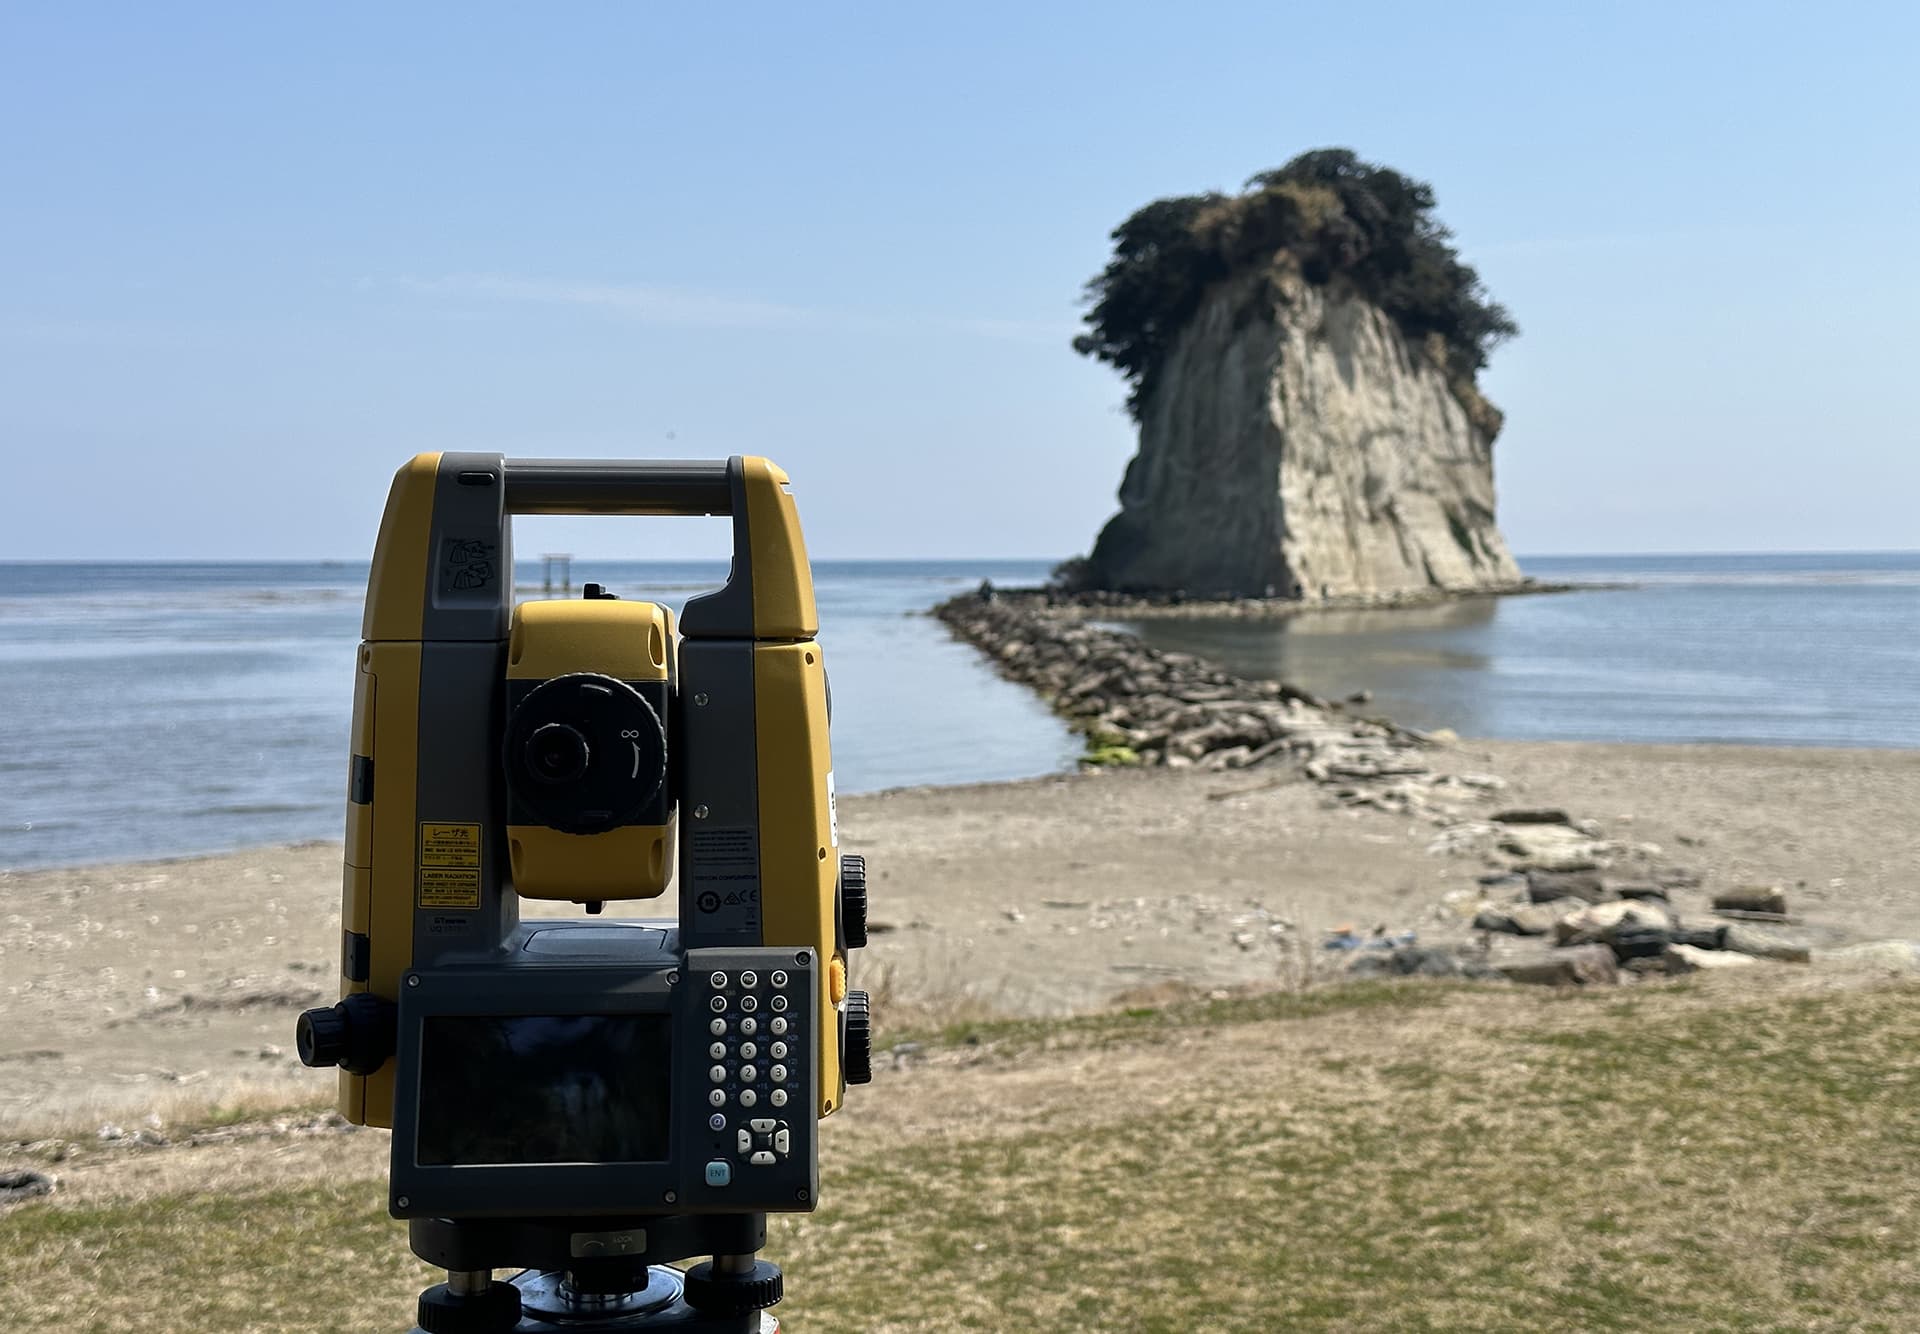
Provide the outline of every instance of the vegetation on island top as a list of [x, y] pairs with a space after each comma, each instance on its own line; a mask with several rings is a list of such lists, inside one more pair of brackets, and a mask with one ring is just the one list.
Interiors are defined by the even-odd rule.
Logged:
[[1361, 158], [1347, 148], [1326, 148], [1303, 153], [1277, 169], [1255, 174], [1237, 196], [1215, 192], [1159, 199], [1139, 209], [1113, 232], [1114, 257], [1086, 287], [1088, 331], [1075, 339], [1074, 350], [1115, 366], [1131, 384], [1128, 409], [1137, 421], [1177, 338], [1213, 284], [1248, 273], [1293, 271], [1316, 286], [1343, 280], [1394, 319], [1412, 347], [1444, 358], [1444, 370], [1456, 387], [1469, 387], [1493, 347], [1519, 331], [1506, 309], [1489, 299], [1475, 270], [1460, 261], [1449, 232], [1436, 218], [1433, 187]]

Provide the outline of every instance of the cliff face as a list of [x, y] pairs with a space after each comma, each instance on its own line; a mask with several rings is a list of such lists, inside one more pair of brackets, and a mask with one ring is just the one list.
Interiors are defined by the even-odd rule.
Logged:
[[1389, 316], [1356, 295], [1283, 276], [1255, 275], [1224, 282], [1208, 294], [1178, 338], [1142, 410], [1139, 448], [1120, 490], [1121, 511], [1103, 530], [1088, 563], [1088, 585], [1121, 591], [1316, 597], [1491, 588], [1517, 583], [1522, 577], [1495, 525], [1491, 446], [1498, 415], [1480, 400], [1472, 421], [1440, 367], [1415, 354]]

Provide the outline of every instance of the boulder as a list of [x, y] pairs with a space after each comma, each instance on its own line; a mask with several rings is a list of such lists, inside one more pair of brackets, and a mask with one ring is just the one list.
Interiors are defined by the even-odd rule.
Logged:
[[1713, 909], [1760, 913], [1784, 916], [1787, 912], [1787, 901], [1784, 889], [1778, 886], [1747, 886], [1734, 890], [1712, 895]]
[[1668, 949], [1669, 972], [1677, 973], [1732, 968], [1751, 965], [1758, 961], [1752, 956], [1725, 950], [1707, 950], [1684, 944], [1675, 944]]
[[1591, 870], [1599, 865], [1608, 850], [1603, 845], [1566, 825], [1533, 825], [1503, 826], [1500, 849], [1532, 868], [1550, 871], [1569, 872]]
[[1523, 936], [1544, 936], [1550, 933], [1563, 910], [1553, 904], [1516, 904], [1488, 905], [1477, 914], [1472, 923], [1473, 929]]
[[1525, 876], [1530, 900], [1536, 903], [1551, 902], [1565, 898], [1576, 898], [1590, 903], [1602, 901], [1608, 896], [1601, 877], [1593, 871], [1562, 872], [1543, 870], [1529, 870]]
[[1778, 961], [1805, 964], [1811, 961], [1811, 951], [1807, 946], [1778, 933], [1738, 924], [1720, 927], [1725, 949], [1753, 957]]
[[48, 1174], [22, 1169], [0, 1170], [0, 1207], [51, 1194], [56, 1187], [56, 1179]]
[[1597, 942], [1611, 942], [1618, 933], [1650, 929], [1670, 932], [1674, 925], [1673, 917], [1652, 901], [1619, 900], [1586, 905], [1559, 918], [1552, 927], [1555, 938], [1563, 944], [1576, 945]]
[[1604, 945], [1583, 945], [1551, 950], [1502, 962], [1496, 965], [1498, 971], [1512, 982], [1527, 984], [1559, 986], [1612, 984], [1618, 981], [1619, 969], [1612, 951]]

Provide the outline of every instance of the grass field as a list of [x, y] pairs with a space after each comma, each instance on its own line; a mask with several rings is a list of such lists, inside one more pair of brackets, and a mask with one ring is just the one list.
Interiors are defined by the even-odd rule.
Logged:
[[[922, 1051], [863, 1091], [826, 1128], [819, 1213], [774, 1221], [768, 1253], [787, 1269], [786, 1330], [1748, 1330], [1920, 1328], [1920, 986], [1894, 981], [1837, 989], [1783, 968], [1753, 978], [1562, 996], [1503, 988], [1389, 984], [1128, 1011], [1062, 1023], [970, 1023], [920, 1035]], [[317, 1140], [80, 1156], [61, 1195], [0, 1215], [0, 1300], [15, 1329], [162, 1332], [404, 1329], [416, 1290], [432, 1280], [383, 1211], [384, 1136], [362, 1133]]]

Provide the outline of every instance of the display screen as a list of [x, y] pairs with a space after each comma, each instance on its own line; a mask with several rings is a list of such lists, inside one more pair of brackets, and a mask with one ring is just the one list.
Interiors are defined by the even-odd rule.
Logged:
[[579, 1163], [659, 1162], [669, 1157], [669, 1016], [664, 1014], [541, 1016], [437, 1016], [423, 1020], [416, 1163], [423, 1166]]

